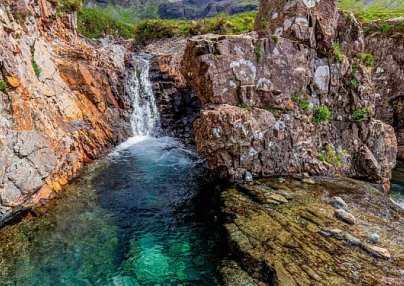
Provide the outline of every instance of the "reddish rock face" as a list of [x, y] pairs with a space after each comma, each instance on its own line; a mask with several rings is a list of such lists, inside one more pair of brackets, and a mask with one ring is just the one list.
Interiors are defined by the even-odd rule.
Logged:
[[[49, 2], [41, 1], [37, 4], [27, 4], [23, 1], [16, 1], [8, 4], [11, 12], [7, 14], [6, 7], [0, 4], [0, 80], [7, 83], [7, 88], [0, 90], [0, 225], [22, 210], [32, 207], [42, 199], [51, 197], [76, 174], [83, 164], [97, 157], [108, 148], [121, 141], [130, 134], [129, 117], [130, 99], [125, 97], [120, 81], [124, 67], [125, 48], [117, 45], [92, 47], [85, 43], [71, 30], [67, 29], [63, 23], [68, 21], [71, 15], [65, 15], [66, 19], [58, 18]], [[13, 16], [16, 11], [25, 11], [24, 21], [19, 21]]]
[[[193, 38], [188, 41], [183, 62], [183, 74], [203, 103], [204, 108], [195, 124], [196, 140], [199, 152], [206, 156], [212, 169], [220, 170], [233, 179], [242, 179], [248, 170], [255, 176], [266, 176], [271, 174], [308, 172], [312, 174], [329, 175], [341, 174], [346, 176], [357, 177], [381, 183], [389, 180], [398, 150], [393, 127], [373, 118], [376, 96], [369, 68], [354, 58], [357, 53], [363, 52], [364, 44], [363, 31], [353, 15], [334, 12], [335, 1], [313, 1], [313, 7], [307, 7], [307, 1], [293, 1], [295, 9], [291, 9], [289, 1], [263, 1], [257, 20], [267, 19], [268, 25], [264, 30], [259, 30], [260, 38], [254, 35], [234, 36], [206, 36]], [[283, 30], [282, 37], [273, 37], [276, 27], [303, 16], [309, 14], [307, 31], [296, 25]], [[324, 106], [332, 113], [325, 115]], [[274, 13], [278, 13], [277, 19], [272, 19]], [[314, 36], [315, 41], [306, 42]], [[326, 20], [327, 13], [332, 13]]]

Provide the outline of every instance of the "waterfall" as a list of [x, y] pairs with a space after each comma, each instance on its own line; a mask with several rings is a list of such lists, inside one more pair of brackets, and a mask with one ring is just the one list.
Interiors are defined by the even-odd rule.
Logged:
[[131, 119], [131, 123], [133, 131], [133, 135], [136, 137], [141, 136], [158, 136], [161, 130], [159, 113], [152, 87], [152, 84], [149, 78], [150, 62], [145, 56], [133, 55], [132, 60], [133, 68], [128, 73], [125, 86], [127, 92], [131, 97], [133, 108], [133, 113]]

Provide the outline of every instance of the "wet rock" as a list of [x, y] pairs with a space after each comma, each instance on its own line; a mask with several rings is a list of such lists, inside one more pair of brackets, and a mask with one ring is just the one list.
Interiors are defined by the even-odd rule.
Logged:
[[380, 240], [380, 236], [376, 233], [372, 233], [368, 235], [368, 240], [370, 243], [377, 244], [379, 241]]
[[253, 181], [253, 177], [251, 173], [247, 171], [244, 176], [245, 183], [246, 182], [251, 182]]
[[[385, 285], [387, 276], [389, 281], [400, 281], [402, 275], [401, 270], [404, 266], [402, 259], [380, 259], [391, 257], [390, 252], [400, 258], [404, 253], [402, 247], [404, 234], [403, 211], [391, 202], [388, 198], [365, 183], [344, 179], [318, 179], [315, 185], [302, 185], [300, 180], [287, 178], [284, 182], [279, 182], [278, 178], [256, 179], [253, 185], [229, 188], [221, 192], [223, 219], [233, 259], [242, 269], [235, 270], [242, 276], [253, 277], [255, 282], [284, 286], [289, 285], [349, 285], [356, 283], [367, 285]], [[334, 209], [329, 203], [333, 196], [341, 196], [360, 217], [361, 223], [349, 228], [349, 234], [346, 230], [348, 226], [343, 222], [332, 218]], [[265, 194], [271, 193], [268, 189], [279, 190], [285, 184], [296, 196], [286, 204], [268, 205], [265, 201]], [[383, 241], [389, 246], [389, 250], [364, 243], [369, 227], [383, 234]]]
[[340, 208], [346, 211], [349, 211], [349, 208], [345, 201], [340, 197], [336, 196], [335, 196], [331, 198], [331, 205], [335, 208], [339, 209]]
[[362, 244], [362, 243], [359, 239], [355, 237], [350, 234], [349, 235], [348, 233], [344, 235], [345, 241], [349, 244], [356, 246], [361, 246]]
[[306, 178], [302, 179], [302, 183], [303, 182], [307, 184], [311, 184], [314, 185], [315, 184], [315, 180], [309, 178]]
[[364, 243], [363, 248], [371, 254], [377, 257], [379, 257], [387, 259], [391, 258], [391, 256], [388, 250], [384, 248], [372, 245], [366, 244], [365, 245]]
[[334, 211], [336, 217], [345, 222], [349, 224], [354, 225], [356, 222], [356, 218], [350, 213], [343, 209], [338, 209]]
[[238, 265], [235, 261], [230, 261], [226, 260], [221, 263], [221, 264], [219, 268], [220, 273], [223, 278], [223, 282], [224, 286], [256, 286], [265, 285], [259, 282], [258, 282], [253, 278]]

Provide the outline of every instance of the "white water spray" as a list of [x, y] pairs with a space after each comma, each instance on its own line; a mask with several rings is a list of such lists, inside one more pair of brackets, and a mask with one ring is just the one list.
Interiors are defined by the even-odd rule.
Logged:
[[158, 136], [161, 130], [160, 121], [160, 116], [153, 91], [151, 82], [149, 78], [150, 62], [144, 57], [137, 55], [133, 55], [132, 58], [133, 68], [129, 73], [125, 84], [126, 92], [131, 96], [133, 108], [133, 112], [131, 122], [134, 137], [145, 136]]

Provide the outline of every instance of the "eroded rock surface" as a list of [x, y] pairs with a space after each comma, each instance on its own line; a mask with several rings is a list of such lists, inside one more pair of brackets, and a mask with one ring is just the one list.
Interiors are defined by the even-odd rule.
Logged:
[[[365, 25], [364, 29], [367, 33], [366, 42], [366, 51], [372, 54], [373, 58], [372, 72], [372, 76], [376, 89], [376, 117], [391, 125], [395, 128], [399, 148], [398, 157], [404, 160], [404, 30], [403, 26], [404, 16], [390, 21], [376, 21]], [[382, 27], [387, 27], [384, 31]]]
[[[225, 285], [235, 285], [233, 281], [247, 281], [247, 285], [401, 285], [404, 281], [402, 270], [404, 266], [403, 235], [403, 210], [391, 202], [388, 197], [365, 183], [347, 179], [317, 179], [314, 184], [304, 183], [300, 178], [271, 178], [248, 184], [240, 184], [228, 189], [222, 193], [225, 226], [232, 251], [231, 260], [222, 266], [223, 281], [230, 281]], [[335, 217], [335, 209], [332, 205], [333, 196], [337, 196], [344, 200], [350, 209], [350, 214], [356, 218], [356, 223], [352, 225]], [[381, 238], [376, 244], [372, 244], [367, 238], [375, 232]]]
[[[195, 124], [196, 141], [199, 152], [207, 158], [212, 169], [220, 170], [232, 179], [241, 179], [250, 172], [256, 177], [282, 173], [341, 174], [383, 183], [389, 181], [397, 152], [396, 138], [392, 127], [384, 122], [374, 119], [376, 95], [369, 68], [354, 58], [357, 54], [364, 51], [364, 38], [361, 26], [352, 14], [337, 12], [334, 1], [263, 1], [256, 23], [259, 35], [225, 36], [209, 35], [190, 39], [185, 50], [183, 74], [205, 106]], [[331, 112], [329, 120], [322, 120], [318, 110], [325, 107]], [[280, 33], [276, 33], [277, 27], [289, 26]], [[257, 26], [264, 18], [267, 25], [261, 28]], [[362, 111], [362, 119], [353, 117]]]
[[0, 4], [0, 80], [5, 87], [0, 90], [0, 224], [9, 219], [22, 210], [30, 208], [41, 200], [51, 197], [73, 176], [77, 173], [84, 163], [96, 158], [103, 151], [126, 138], [131, 132], [128, 119], [130, 114], [130, 98], [125, 96], [121, 82], [125, 65], [126, 50], [123, 46], [99, 44], [95, 47], [87, 44], [76, 35], [74, 28], [74, 14], [67, 13], [61, 18], [57, 15], [51, 2], [43, 1], [34, 4], [30, 1], [21, 0]]

